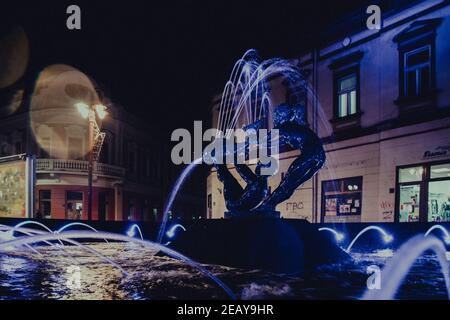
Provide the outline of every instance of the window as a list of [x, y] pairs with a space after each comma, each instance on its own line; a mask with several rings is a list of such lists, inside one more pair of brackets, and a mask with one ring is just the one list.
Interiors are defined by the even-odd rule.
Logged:
[[39, 217], [40, 217], [47, 218], [45, 219], [51, 218], [51, 190], [40, 190], [39, 193]]
[[399, 222], [416, 222], [420, 221], [435, 222], [443, 222], [450, 221], [450, 163], [439, 163], [435, 164], [426, 164], [418, 166], [412, 166], [398, 169], [397, 199], [398, 217]]
[[427, 45], [404, 53], [404, 73], [403, 77], [404, 81], [404, 94], [408, 97], [415, 97], [424, 96], [430, 93], [431, 89], [431, 46]]
[[420, 196], [422, 187], [420, 181], [422, 181], [424, 172], [424, 166], [415, 166], [413, 167], [403, 168], [399, 169], [399, 222], [414, 222], [419, 221], [420, 217]]
[[360, 215], [362, 206], [362, 177], [354, 177], [350, 178], [326, 181], [322, 181], [322, 212], [323, 222], [328, 217], [356, 215]]
[[428, 185], [428, 222], [437, 222], [450, 221], [450, 163], [444, 164], [431, 166], [430, 173], [430, 181]]
[[435, 79], [435, 44], [436, 30], [441, 23], [442, 19], [417, 20], [412, 23], [393, 38], [393, 41], [397, 43], [399, 52], [399, 98], [394, 102], [401, 106], [406, 106], [426, 103], [428, 106], [430, 98], [432, 98], [436, 86]]
[[402, 183], [406, 183], [410, 182], [421, 181], [423, 178], [423, 174], [424, 170], [423, 166], [414, 166], [416, 167], [411, 167], [407, 168], [399, 169], [399, 182]]
[[83, 207], [83, 192], [75, 191], [67, 191], [66, 194], [66, 218], [69, 219], [74, 220], [78, 220], [82, 219]]
[[340, 118], [348, 116], [357, 113], [357, 77], [355, 73], [353, 73], [347, 76], [342, 77], [337, 80], [337, 102], [338, 100], [337, 116]]
[[358, 50], [332, 60], [328, 68], [332, 71], [333, 77], [333, 118], [329, 120], [333, 126], [333, 131], [338, 132], [358, 128], [360, 127], [361, 110], [360, 105], [360, 65], [365, 52]]

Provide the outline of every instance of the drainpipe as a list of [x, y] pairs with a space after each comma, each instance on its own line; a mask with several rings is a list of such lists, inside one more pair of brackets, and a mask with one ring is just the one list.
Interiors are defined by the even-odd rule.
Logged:
[[[312, 128], [315, 133], [318, 134], [318, 104], [316, 92], [318, 91], [317, 70], [318, 54], [318, 50], [314, 48], [313, 53], [313, 93], [312, 97], [313, 103], [313, 110], [312, 114], [313, 118], [313, 128]], [[318, 185], [319, 183], [318, 178], [318, 174], [314, 174], [312, 182], [312, 188], [313, 200], [312, 198], [313, 223], [319, 223], [320, 219], [317, 202], [318, 202]]]

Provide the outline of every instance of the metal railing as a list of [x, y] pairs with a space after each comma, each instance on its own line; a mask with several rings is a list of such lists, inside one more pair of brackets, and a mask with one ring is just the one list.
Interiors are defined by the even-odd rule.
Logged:
[[[56, 159], [37, 159], [36, 164], [36, 173], [42, 173], [63, 172], [72, 173], [76, 174], [77, 173], [87, 174], [88, 170], [88, 161], [78, 160]], [[95, 163], [94, 168], [94, 174], [105, 176], [121, 177], [125, 177], [125, 169], [121, 167], [103, 163]]]

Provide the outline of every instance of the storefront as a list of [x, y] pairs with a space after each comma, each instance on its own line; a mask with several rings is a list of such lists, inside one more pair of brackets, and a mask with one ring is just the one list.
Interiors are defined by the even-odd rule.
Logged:
[[362, 193], [363, 177], [352, 177], [350, 178], [340, 179], [334, 180], [322, 181], [322, 202], [321, 211], [322, 217], [321, 221], [327, 221], [331, 217], [359, 216], [361, 215], [362, 201]]
[[445, 162], [441, 161], [437, 162], [397, 167], [396, 208], [396, 221], [403, 222], [439, 222], [450, 221], [450, 161]]

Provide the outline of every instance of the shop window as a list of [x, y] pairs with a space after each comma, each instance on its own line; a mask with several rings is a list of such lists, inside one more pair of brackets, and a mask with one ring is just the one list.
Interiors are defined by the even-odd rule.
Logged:
[[399, 221], [402, 222], [415, 222], [419, 221], [420, 217], [420, 198], [421, 184], [414, 184], [412, 185], [401, 185], [399, 190], [400, 194], [400, 198], [399, 211], [400, 216]]
[[431, 166], [430, 177], [432, 179], [436, 179], [443, 178], [450, 179], [450, 165], [449, 163], [445, 163], [447, 164], [435, 165]]
[[72, 220], [80, 220], [82, 219], [83, 207], [83, 192], [75, 191], [67, 191], [66, 194], [66, 218]]
[[435, 165], [430, 167], [430, 181], [428, 185], [428, 222], [437, 222], [450, 221], [450, 163], [445, 164]]
[[362, 177], [353, 177], [344, 179], [325, 181], [322, 182], [322, 216], [325, 217], [337, 216], [360, 215], [362, 206]]
[[399, 169], [399, 182], [402, 183], [406, 183], [410, 182], [421, 181], [423, 178], [423, 173], [424, 171], [423, 166], [417, 166], [415, 167], [411, 167], [407, 168]]
[[38, 216], [41, 217], [48, 219], [51, 218], [51, 190], [40, 190], [39, 193], [39, 212]]
[[435, 164], [426, 164], [398, 169], [397, 199], [398, 219], [399, 222], [445, 222], [450, 221], [450, 163], [437, 163]]

